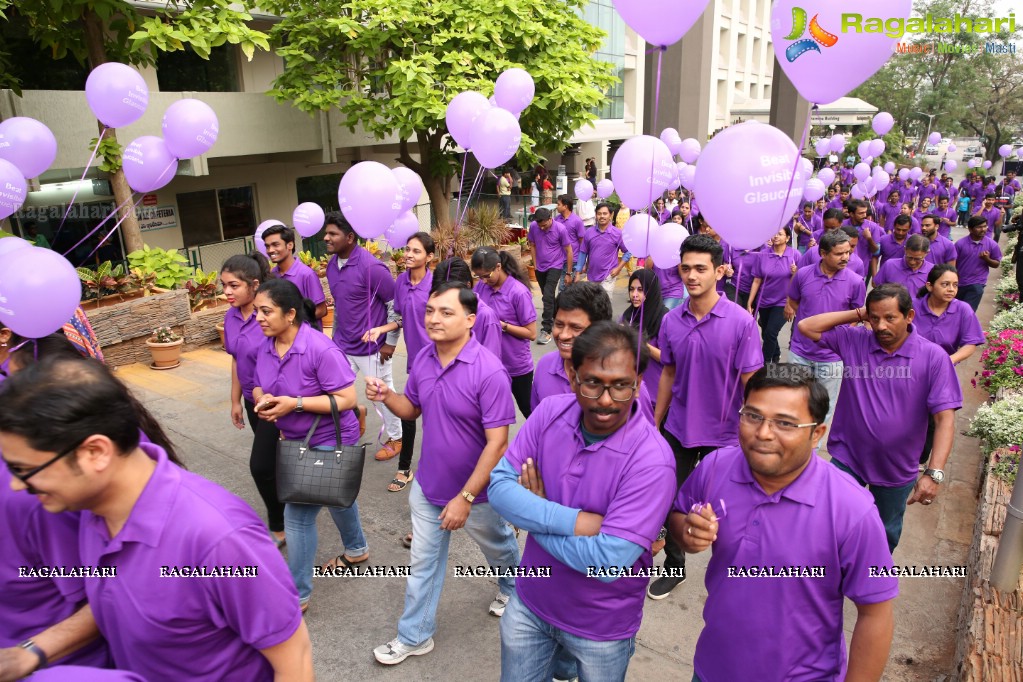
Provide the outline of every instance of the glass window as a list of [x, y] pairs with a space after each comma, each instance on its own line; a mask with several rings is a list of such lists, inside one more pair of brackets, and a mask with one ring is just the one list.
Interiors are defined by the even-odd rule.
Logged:
[[595, 54], [597, 59], [611, 63], [614, 67], [614, 73], [619, 81], [607, 91], [605, 100], [593, 110], [600, 119], [624, 119], [625, 105], [624, 76], [625, 23], [614, 9], [611, 0], [593, 0], [582, 9], [582, 17], [591, 24], [603, 30], [607, 34], [602, 44]]
[[249, 186], [235, 188], [217, 190], [217, 197], [223, 233], [224, 240], [249, 236], [254, 233], [256, 226], [253, 202], [253, 188]]
[[250, 185], [241, 187], [182, 193], [176, 195], [180, 218], [183, 242], [186, 247], [212, 243], [230, 239], [252, 236], [256, 228], [253, 194], [253, 189]]
[[226, 44], [212, 49], [208, 60], [202, 58], [187, 46], [182, 50], [171, 52], [159, 52], [157, 60], [157, 77], [160, 90], [166, 92], [194, 91], [201, 92], [241, 92], [238, 74], [238, 55], [235, 45]]

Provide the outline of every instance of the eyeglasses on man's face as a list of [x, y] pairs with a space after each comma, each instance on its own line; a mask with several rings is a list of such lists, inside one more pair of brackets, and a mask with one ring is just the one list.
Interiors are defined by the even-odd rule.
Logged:
[[768, 418], [760, 414], [740, 409], [739, 414], [741, 424], [753, 427], [758, 429], [763, 423], [767, 422], [775, 433], [784, 434], [789, 434], [794, 433], [801, 429], [806, 428], [815, 427], [819, 425], [817, 422], [800, 424], [787, 420]]
[[606, 390], [614, 402], [627, 402], [633, 398], [639, 382], [634, 382], [631, 384], [614, 384], [610, 385], [600, 382], [592, 380], [580, 381], [576, 379], [580, 394], [584, 398], [595, 400], [599, 400], [603, 395]]
[[78, 442], [73, 446], [59, 453], [48, 461], [37, 467], [29, 469], [20, 466], [7, 463], [7, 467], [12, 476], [18, 479], [27, 486], [29, 479], [51, 466], [61, 459], [75, 452], [80, 447], [84, 440]]

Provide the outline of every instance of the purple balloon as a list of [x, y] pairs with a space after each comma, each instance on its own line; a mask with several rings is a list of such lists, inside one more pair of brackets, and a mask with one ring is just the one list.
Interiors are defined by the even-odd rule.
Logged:
[[1004, 144], [999, 147], [998, 152], [999, 156], [1004, 158], [1012, 154], [1012, 146], [1008, 144]]
[[836, 134], [831, 137], [830, 150], [835, 153], [841, 153], [845, 149], [846, 143], [846, 139], [844, 135], [840, 134]]
[[802, 201], [806, 178], [797, 162], [800, 154], [791, 139], [777, 128], [763, 124], [746, 122], [726, 128], [709, 141], [703, 151], [696, 172], [695, 190], [700, 202], [701, 212], [722, 238], [735, 248], [750, 249], [763, 245], [797, 210]]
[[338, 196], [340, 209], [355, 231], [364, 239], [374, 239], [382, 235], [400, 214], [402, 197], [398, 181], [388, 167], [380, 163], [372, 161], [363, 161], [352, 166], [342, 177], [339, 185]]
[[932, 132], [928, 138], [928, 142], [933, 145], [936, 145], [940, 143], [942, 138], [941, 133], [937, 132]]
[[883, 139], [877, 138], [872, 140], [871, 140], [868, 146], [869, 155], [876, 158], [881, 156], [887, 147]]
[[679, 150], [679, 155], [683, 161], [689, 164], [695, 163], [699, 157], [701, 152], [701, 145], [699, 141], [694, 138], [685, 138], [681, 143]]
[[677, 172], [677, 168], [668, 147], [658, 138], [647, 135], [640, 135], [627, 140], [616, 152], [611, 165], [611, 176], [618, 195], [627, 207], [638, 208], [649, 206], [658, 197], [669, 188]]
[[693, 189], [695, 185], [696, 175], [696, 166], [691, 165], [679, 170], [679, 176], [680, 184], [687, 189]]
[[0, 238], [0, 256], [2, 256], [13, 251], [31, 246], [33, 246], [33, 244], [19, 237], [9, 236], [11, 237]]
[[1015, 152], [1018, 157], [1023, 158], [1023, 147], [1019, 147]]
[[486, 97], [477, 92], [465, 91], [455, 96], [447, 106], [445, 119], [448, 131], [457, 144], [465, 149], [470, 149], [471, 132], [473, 123], [479, 115], [491, 107]]
[[179, 159], [189, 159], [205, 153], [216, 143], [219, 133], [219, 123], [215, 112], [208, 104], [196, 99], [182, 99], [172, 104], [166, 109], [162, 122], [163, 137], [167, 148], [173, 156]]
[[817, 177], [826, 187], [831, 185], [835, 179], [835, 172], [831, 168], [825, 167], [818, 170]]
[[138, 71], [122, 63], [108, 62], [93, 69], [88, 76], [85, 88], [88, 105], [98, 120], [109, 128], [118, 128], [131, 124], [140, 118], [148, 106], [149, 91], [144, 79]]
[[850, 192], [851, 196], [856, 199], [861, 199], [865, 198], [866, 194], [864, 190], [864, 187], [859, 184], [852, 185]]
[[669, 149], [673, 155], [678, 155], [680, 152], [682, 140], [677, 130], [673, 128], [667, 128], [662, 131], [659, 138]]
[[991, 161], [990, 160], [987, 160], [983, 161], [982, 166], [985, 169], [990, 169], [993, 165]]
[[325, 222], [325, 215], [323, 209], [317, 204], [313, 202], [306, 202], [297, 206], [293, 212], [292, 223], [296, 231], [304, 238], [311, 238], [321, 230]]
[[947, 151], [950, 153], [956, 151], [957, 149], [956, 145], [953, 143], [949, 143], [947, 147]]
[[980, 164], [979, 160], [975, 158], [972, 158], [968, 160], [967, 165], [969, 168], [975, 168], [979, 166]]
[[947, 160], [944, 164], [944, 170], [950, 173], [955, 171], [957, 167], [956, 161], [952, 160]]
[[872, 118], [872, 129], [877, 135], [882, 136], [888, 133], [892, 128], [894, 124], [894, 118], [889, 112], [880, 112]]
[[654, 46], [661, 47], [673, 44], [681, 39], [703, 13], [708, 4], [708, 0], [616, 0], [612, 1], [623, 21], [647, 42]]
[[497, 168], [512, 159], [520, 147], [522, 134], [519, 123], [513, 114], [503, 108], [490, 108], [479, 116], [473, 123], [471, 137], [471, 149], [478, 162], [485, 168]]
[[405, 211], [396, 218], [394, 222], [385, 232], [385, 236], [392, 249], [399, 249], [405, 247], [409, 239], [420, 230], [418, 217], [411, 211]]
[[918, 180], [922, 177], [924, 173], [922, 168], [918, 167], [914, 167], [909, 170], [909, 178], [915, 181]]
[[392, 169], [392, 172], [398, 182], [400, 192], [402, 197], [401, 204], [401, 212], [411, 211], [413, 207], [417, 205], [424, 189], [422, 181], [419, 175], [407, 167], [400, 166]]
[[599, 181], [596, 188], [598, 198], [605, 199], [615, 192], [613, 182], [609, 179], [606, 178]]
[[879, 172], [874, 174], [873, 178], [875, 186], [879, 188], [883, 188], [888, 186], [891, 182], [891, 177], [886, 171], [882, 170]]
[[37, 120], [26, 117], [12, 117], [0, 123], [0, 159], [5, 159], [15, 165], [26, 178], [37, 178], [51, 166], [57, 154], [57, 142], [53, 134], [47, 126]]
[[[877, 72], [893, 54], [896, 40], [881, 32], [843, 32], [843, 14], [848, 12], [848, 5], [831, 0], [776, 0], [771, 8], [771, 30], [777, 62], [801, 95], [810, 102], [821, 105], [833, 102], [846, 95]], [[858, 0], [855, 11], [865, 17], [878, 18], [886, 25], [889, 20], [909, 18], [912, 8], [912, 0]], [[651, 16], [652, 20], [666, 23], [664, 14]]]
[[622, 239], [631, 254], [638, 258], [644, 258], [649, 255], [650, 242], [658, 227], [658, 221], [645, 213], [637, 213], [630, 217], [622, 229]]
[[890, 161], [884, 164], [884, 168], [885, 172], [891, 175], [895, 173], [896, 168], [895, 163]]
[[855, 165], [853, 171], [854, 177], [861, 182], [866, 180], [870, 177], [871, 169], [868, 164], [862, 162]]
[[75, 269], [62, 255], [49, 249], [32, 246], [5, 255], [0, 262], [0, 301], [4, 324], [17, 334], [26, 338], [41, 338], [57, 331], [74, 315], [81, 298], [81, 284]]
[[535, 92], [534, 80], [528, 72], [520, 68], [511, 68], [504, 71], [495, 81], [494, 96], [498, 105], [517, 116], [532, 102]]
[[264, 231], [270, 227], [276, 225], [284, 225], [281, 221], [275, 219], [271, 219], [262, 222], [258, 225], [254, 234], [254, 245], [257, 251], [263, 254], [264, 256], [267, 255], [265, 244], [262, 237]]
[[669, 221], [652, 232], [650, 240], [649, 256], [653, 258], [657, 268], [668, 268], [677, 267], [680, 263], [680, 248], [683, 241], [689, 234], [684, 225]]
[[12, 162], [0, 158], [0, 220], [4, 219], [18, 211], [23, 204], [27, 196], [27, 181], [18, 168]]
[[857, 144], [857, 155], [862, 159], [869, 155], [869, 150], [870, 140], [864, 140]]
[[830, 150], [830, 138], [820, 138], [815, 144], [815, 149], [819, 157], [827, 156]]
[[800, 167], [803, 172], [803, 177], [809, 179], [813, 175], [814, 169], [813, 162], [805, 157], [800, 157], [799, 161]]
[[898, 176], [899, 180], [904, 182], [910, 175], [910, 172], [908, 168], [903, 168], [898, 171]]
[[810, 201], [815, 201], [823, 197], [826, 192], [826, 188], [823, 182], [817, 178], [812, 178], [807, 180], [804, 189], [804, 198]]
[[579, 179], [574, 186], [574, 191], [576, 198], [580, 201], [584, 201], [592, 199], [594, 190], [592, 183], [585, 179]]
[[178, 163], [176, 159], [167, 148], [162, 138], [154, 136], [141, 136], [132, 141], [123, 151], [123, 172], [130, 187], [136, 192], [143, 193], [155, 191], [165, 186], [172, 181], [177, 171]]

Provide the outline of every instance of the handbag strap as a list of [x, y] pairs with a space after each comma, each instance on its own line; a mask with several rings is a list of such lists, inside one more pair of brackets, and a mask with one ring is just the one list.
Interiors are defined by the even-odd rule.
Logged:
[[321, 415], [317, 415], [313, 423], [309, 429], [305, 438], [302, 444], [303, 450], [307, 450], [310, 446], [310, 442], [320, 422]]
[[328, 394], [328, 398], [331, 406], [331, 414], [334, 426], [335, 434], [335, 440], [336, 448], [339, 449], [342, 447], [342, 442], [341, 435], [339, 414], [334, 395], [332, 394]]

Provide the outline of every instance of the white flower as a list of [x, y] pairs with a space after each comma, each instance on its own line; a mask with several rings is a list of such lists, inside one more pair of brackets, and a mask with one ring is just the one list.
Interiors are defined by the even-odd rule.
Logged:
[[985, 403], [979, 407], [972, 420], [967, 435], [984, 439], [984, 452], [989, 453], [997, 447], [1016, 445], [1023, 443], [1023, 395], [1010, 395], [1004, 399], [991, 403]]

